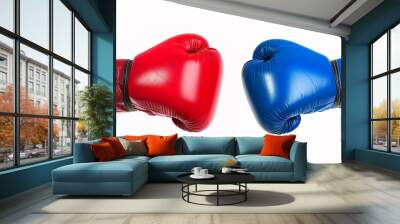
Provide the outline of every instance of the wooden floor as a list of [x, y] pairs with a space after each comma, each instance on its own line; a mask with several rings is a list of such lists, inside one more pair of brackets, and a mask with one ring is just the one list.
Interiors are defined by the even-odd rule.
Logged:
[[321, 223], [359, 223], [400, 224], [400, 175], [382, 170], [355, 163], [332, 165], [312, 165], [310, 169], [308, 183], [316, 183], [324, 187], [347, 201], [361, 201], [368, 206], [363, 208], [361, 213], [353, 214], [150, 214], [37, 214], [33, 213], [35, 209], [53, 200], [49, 186], [44, 186], [13, 198], [0, 202], [0, 223], [54, 224], [70, 223], [77, 224], [81, 223], [88, 224], [137, 224], [198, 224], [219, 224], [223, 223], [232, 224], [246, 223], [244, 224], [263, 223], [273, 224], [278, 223], [302, 223], [306, 224]]

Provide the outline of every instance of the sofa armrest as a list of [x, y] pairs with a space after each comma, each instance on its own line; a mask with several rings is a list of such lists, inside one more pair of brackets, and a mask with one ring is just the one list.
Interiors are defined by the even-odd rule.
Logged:
[[307, 166], [307, 143], [303, 142], [297, 142], [297, 141], [293, 143], [293, 144], [290, 151], [290, 159], [293, 163], [294, 169], [294, 174], [293, 176], [295, 181], [304, 181], [306, 180]]
[[95, 162], [96, 160], [91, 150], [91, 146], [92, 144], [96, 144], [100, 142], [99, 140], [94, 140], [96, 141], [91, 141], [79, 143], [75, 143], [74, 148], [73, 159], [73, 163], [78, 163]]

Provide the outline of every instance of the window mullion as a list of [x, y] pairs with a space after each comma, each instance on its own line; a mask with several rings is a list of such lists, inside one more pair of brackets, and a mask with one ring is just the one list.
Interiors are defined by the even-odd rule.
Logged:
[[[387, 76], [387, 99], [387, 117], [390, 118], [392, 117], [391, 108], [391, 76], [390, 72]], [[391, 137], [391, 120], [388, 120], [387, 125], [387, 134], [388, 146], [387, 151], [390, 152], [391, 152], [391, 146], [392, 142]], [[391, 70], [390, 69], [390, 29], [387, 33], [387, 71]]]
[[[14, 61], [13, 65], [14, 77], [14, 112], [19, 114], [20, 110], [19, 100], [20, 98], [20, 78], [19, 80], [20, 72], [20, 46], [19, 39], [15, 37], [14, 42]], [[19, 142], [20, 138], [19, 139], [20, 133], [20, 121], [19, 117], [14, 116], [14, 127], [13, 131], [14, 149], [14, 165], [19, 167], [20, 161], [20, 156], [19, 152], [20, 146]], [[14, 30], [18, 36], [20, 31], [19, 27], [20, 23], [19, 11], [20, 7], [20, 0], [14, 0]]]
[[[71, 110], [71, 117], [75, 118], [75, 19], [74, 21], [75, 16], [75, 12], [73, 10], [72, 12], [71, 21], [72, 25], [72, 29], [71, 36], [72, 34], [71, 43], [72, 48], [71, 50], [72, 62], [74, 66], [71, 67], [71, 86], [72, 96], [71, 103], [72, 101]], [[71, 145], [72, 155], [74, 154], [75, 136], [75, 131], [76, 121], [72, 121], [71, 139]]]
[[[48, 99], [49, 108], [48, 112], [50, 117], [49, 116], [48, 125], [48, 145], [49, 159], [53, 158], [53, 121], [52, 117], [53, 113], [53, 92], [52, 94], [53, 86], [53, 59], [52, 55], [49, 55], [49, 62], [48, 81], [49, 85], [48, 86], [48, 92], [49, 92], [48, 96], [49, 100]], [[50, 52], [53, 52], [53, 0], [49, 0], [49, 48]]]
[[373, 50], [372, 43], [369, 47], [369, 53], [370, 51], [369, 58], [370, 63], [369, 70], [369, 82], [370, 87], [369, 96], [369, 118], [370, 116], [369, 130], [370, 142], [369, 140], [370, 148], [371, 149], [373, 149], [373, 143], [374, 139], [373, 132], [373, 120], [372, 122], [373, 116], [373, 78], [372, 80], [373, 72]]

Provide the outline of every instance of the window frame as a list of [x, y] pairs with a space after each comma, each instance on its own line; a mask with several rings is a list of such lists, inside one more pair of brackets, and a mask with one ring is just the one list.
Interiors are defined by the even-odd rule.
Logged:
[[[89, 81], [88, 86], [92, 85], [91, 53], [92, 45], [91, 41], [92, 31], [78, 14], [72, 8], [65, 0], [59, 0], [67, 9], [71, 11], [71, 16], [70, 20], [71, 24], [71, 58], [67, 59], [53, 51], [53, 31], [54, 33], [53, 24], [54, 19], [53, 14], [53, 0], [48, 0], [49, 4], [49, 45], [47, 49], [20, 35], [20, 0], [13, 0], [14, 19], [13, 26], [14, 30], [12, 31], [0, 26], [0, 35], [13, 39], [13, 62], [12, 67], [14, 83], [14, 89], [13, 112], [4, 112], [0, 111], [0, 115], [5, 117], [10, 116], [13, 120], [13, 166], [0, 168], [0, 172], [21, 167], [45, 162], [51, 160], [56, 160], [72, 156], [74, 152], [75, 134], [75, 129], [76, 123], [80, 118], [75, 116], [75, 108], [72, 107], [70, 116], [59, 116], [53, 115], [53, 74], [54, 76], [53, 60], [57, 60], [71, 67], [71, 92], [73, 96], [71, 100], [71, 105], [75, 104], [75, 69], [76, 69], [88, 75]], [[20, 108], [20, 48], [21, 43], [22, 44], [48, 56], [48, 77], [46, 88], [47, 93], [45, 93], [48, 98], [48, 111], [46, 115], [21, 113]], [[48, 125], [47, 147], [48, 153], [47, 157], [40, 161], [31, 163], [21, 164], [20, 157], [20, 119], [25, 117], [30, 118], [43, 118], [47, 119]], [[64, 120], [71, 121], [72, 128], [71, 139], [71, 153], [67, 155], [57, 156], [52, 155], [54, 151], [53, 140], [53, 122], [57, 120]], [[75, 63], [75, 18], [81, 23], [88, 32], [88, 70]], [[35, 86], [36, 80], [36, 70], [33, 70], [33, 81]], [[30, 80], [30, 74], [26, 73], [27, 81]], [[38, 83], [42, 83], [41, 76], [39, 77]]]
[[[391, 50], [392, 52], [391, 43], [391, 33], [392, 29], [400, 25], [400, 21], [393, 24], [382, 33], [379, 35], [368, 44], [369, 50], [369, 100], [369, 139], [369, 149], [375, 151], [384, 152], [394, 154], [400, 154], [400, 152], [396, 152], [392, 151], [392, 137], [391, 135], [392, 129], [391, 125], [392, 121], [400, 121], [400, 117], [392, 117], [392, 105], [391, 93], [392, 89], [391, 82], [392, 76], [399, 72], [400, 72], [400, 67], [395, 68], [391, 69]], [[387, 94], [386, 92], [387, 102], [386, 109], [387, 113], [385, 118], [373, 118], [373, 82], [374, 80], [382, 77], [386, 77], [386, 84]], [[386, 56], [387, 58], [386, 71], [381, 73], [374, 76], [373, 71], [373, 44], [386, 34], [387, 36], [386, 40], [387, 48]], [[386, 139], [386, 151], [381, 150], [374, 148], [373, 123], [375, 121], [386, 121], [387, 130], [386, 131], [387, 138]]]

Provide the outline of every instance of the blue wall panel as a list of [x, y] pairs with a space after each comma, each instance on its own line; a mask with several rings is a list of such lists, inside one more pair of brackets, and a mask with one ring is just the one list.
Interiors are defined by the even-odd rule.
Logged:
[[345, 133], [342, 154], [343, 160], [357, 160], [390, 169], [394, 169], [393, 164], [393, 160], [397, 160], [400, 167], [400, 161], [398, 156], [387, 154], [383, 155], [369, 150], [370, 133], [369, 116], [369, 43], [394, 24], [400, 21], [400, 1], [396, 0], [386, 0], [351, 27], [352, 32], [348, 40], [344, 43], [346, 67], [345, 72], [345, 92], [344, 117], [342, 117], [344, 125], [343, 133]]
[[363, 162], [371, 165], [380, 167], [391, 170], [400, 172], [400, 155], [372, 150], [360, 149], [356, 149], [355, 152], [355, 160]]
[[345, 124], [346, 132], [344, 148], [342, 154], [343, 160], [354, 160], [354, 149], [358, 147], [368, 148], [369, 124], [369, 84], [368, 80], [369, 75], [368, 62], [368, 45], [352, 44], [346, 44], [345, 50], [346, 52], [346, 82], [345, 86], [346, 90], [345, 111], [345, 117], [346, 121]]
[[[114, 96], [114, 63], [115, 59], [114, 52], [114, 37], [113, 33], [93, 33], [92, 36], [92, 82], [98, 84], [103, 84], [110, 88]], [[115, 135], [115, 125], [109, 128], [110, 135]], [[113, 124], [115, 124], [115, 116], [109, 119], [113, 119]]]
[[64, 158], [64, 159], [49, 161], [43, 163], [22, 167], [16, 169], [4, 171], [0, 172], [0, 199], [22, 192], [38, 186], [42, 185], [51, 181], [51, 171], [56, 168], [62, 166], [67, 165], [72, 163], [72, 157]]

